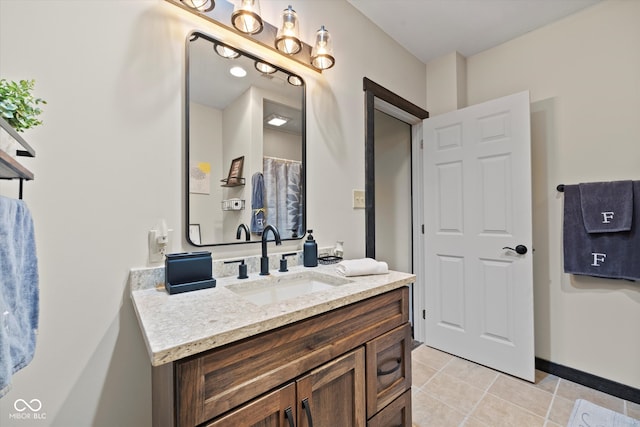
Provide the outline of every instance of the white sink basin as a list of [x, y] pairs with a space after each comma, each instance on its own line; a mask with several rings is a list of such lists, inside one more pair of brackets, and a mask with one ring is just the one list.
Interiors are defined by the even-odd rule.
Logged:
[[245, 299], [259, 306], [275, 303], [305, 296], [312, 293], [325, 291], [344, 284], [353, 283], [351, 280], [312, 271], [305, 271], [298, 273], [291, 273], [290, 275], [274, 276], [269, 276], [268, 278], [232, 284], [227, 286], [228, 289]]

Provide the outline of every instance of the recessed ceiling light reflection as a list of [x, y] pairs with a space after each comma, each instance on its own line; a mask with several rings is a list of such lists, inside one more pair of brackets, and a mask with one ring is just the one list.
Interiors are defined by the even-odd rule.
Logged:
[[239, 66], [235, 66], [231, 68], [229, 72], [234, 76], [240, 78], [244, 77], [247, 75], [247, 71], [243, 68]]
[[266, 118], [266, 120], [267, 124], [278, 127], [283, 125], [290, 121], [291, 119], [287, 117], [281, 116], [276, 114], [272, 114]]

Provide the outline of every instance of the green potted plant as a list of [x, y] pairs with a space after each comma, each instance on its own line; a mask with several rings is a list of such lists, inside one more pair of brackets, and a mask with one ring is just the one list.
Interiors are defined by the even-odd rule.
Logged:
[[37, 117], [42, 111], [38, 106], [47, 102], [42, 99], [34, 97], [31, 93], [35, 85], [35, 80], [21, 80], [17, 82], [4, 79], [0, 79], [0, 116], [6, 121], [18, 132], [22, 132], [26, 129], [34, 127], [42, 123]]

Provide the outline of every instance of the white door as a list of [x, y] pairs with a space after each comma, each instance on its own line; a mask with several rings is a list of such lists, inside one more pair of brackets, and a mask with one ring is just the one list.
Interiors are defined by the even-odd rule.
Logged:
[[[461, 357], [530, 381], [534, 381], [534, 364], [531, 187], [529, 93], [523, 92], [431, 118], [423, 121], [424, 210], [425, 222], [424, 253], [426, 326], [426, 344]], [[506, 248], [528, 249], [522, 254]]]

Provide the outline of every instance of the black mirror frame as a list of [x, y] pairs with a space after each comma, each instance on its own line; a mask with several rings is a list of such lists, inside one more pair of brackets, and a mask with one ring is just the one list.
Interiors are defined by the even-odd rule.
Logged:
[[[197, 30], [193, 30], [187, 35], [185, 43], [185, 81], [183, 101], [183, 137], [184, 157], [183, 162], [184, 172], [182, 175], [185, 182], [183, 185], [185, 195], [183, 199], [185, 204], [184, 210], [185, 214], [184, 225], [185, 238], [189, 244], [198, 247], [228, 246], [233, 245], [244, 244], [261, 243], [260, 239], [251, 241], [239, 240], [235, 242], [211, 243], [204, 243], [196, 244], [190, 238], [189, 229], [190, 225], [189, 180], [189, 106], [190, 99], [189, 96], [189, 43], [198, 38], [204, 38], [212, 43], [224, 45], [255, 61], [266, 61], [265, 58], [260, 58], [243, 50], [226, 44], [209, 35]], [[302, 83], [302, 110], [301, 114], [302, 124], [302, 131], [301, 142], [302, 148], [301, 189], [301, 198], [303, 206], [302, 218], [303, 224], [302, 228], [303, 232], [299, 237], [291, 238], [283, 238], [282, 241], [299, 240], [304, 238], [307, 227], [306, 166], [307, 159], [306, 152], [306, 83], [302, 77], [278, 66], [273, 65], [277, 70], [289, 75], [297, 76]]]

